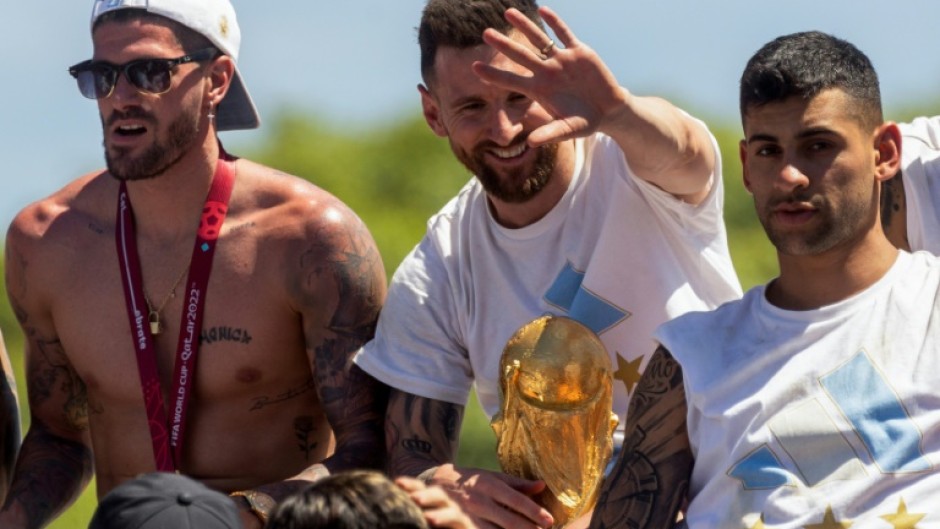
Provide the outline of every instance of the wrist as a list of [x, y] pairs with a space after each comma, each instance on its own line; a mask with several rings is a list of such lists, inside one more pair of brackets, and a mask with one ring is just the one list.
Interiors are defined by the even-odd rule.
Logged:
[[253, 490], [245, 490], [243, 491], [234, 491], [228, 495], [239, 505], [239, 507], [249, 511], [261, 521], [263, 526], [267, 523], [270, 513], [276, 505], [276, 501], [269, 495], [259, 491]]

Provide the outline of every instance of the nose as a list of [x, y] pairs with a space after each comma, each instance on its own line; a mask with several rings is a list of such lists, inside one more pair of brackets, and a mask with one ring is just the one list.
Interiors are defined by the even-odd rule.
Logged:
[[809, 178], [795, 165], [791, 162], [786, 162], [780, 170], [775, 181], [775, 187], [786, 192], [791, 192], [797, 189], [809, 187]]
[[523, 131], [523, 125], [520, 117], [510, 110], [504, 107], [495, 108], [494, 114], [491, 119], [490, 132], [490, 139], [501, 146], [507, 146]]
[[123, 72], [119, 72], [116, 77], [115, 84], [110, 95], [109, 99], [113, 101], [115, 105], [125, 104], [129, 101], [135, 101], [139, 96], [139, 92], [135, 86], [127, 79], [127, 75]]

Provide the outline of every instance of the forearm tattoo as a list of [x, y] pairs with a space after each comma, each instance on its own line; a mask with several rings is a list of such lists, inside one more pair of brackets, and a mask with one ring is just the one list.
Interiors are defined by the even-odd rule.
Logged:
[[458, 446], [460, 426], [463, 415], [463, 407], [455, 404], [422, 397], [400, 391], [394, 390], [390, 394], [385, 434], [390, 456], [390, 474], [395, 475], [404, 475], [417, 476], [431, 467], [454, 461]]
[[[331, 472], [359, 468], [371, 468], [380, 469], [385, 467], [386, 457], [383, 424], [383, 416], [387, 401], [387, 388], [350, 362], [340, 383], [332, 382], [341, 377], [333, 376], [318, 377], [320, 384], [318, 390], [336, 439], [337, 452], [322, 462]], [[322, 369], [321, 356], [319, 350], [316, 356], [317, 371]]]
[[673, 528], [678, 512], [686, 497], [693, 461], [686, 428], [686, 401], [681, 368], [665, 349], [660, 348], [653, 356], [630, 403], [625, 430], [628, 434], [620, 458], [610, 475], [606, 478], [590, 525], [590, 529], [604, 529], [616, 527], [643, 528]]
[[3, 508], [8, 508], [15, 502], [23, 508], [28, 520], [28, 528], [42, 527], [64, 510], [86, 485], [92, 474], [92, 452], [84, 443], [53, 435], [41, 421], [34, 417], [18, 458], [14, 473], [14, 479]]

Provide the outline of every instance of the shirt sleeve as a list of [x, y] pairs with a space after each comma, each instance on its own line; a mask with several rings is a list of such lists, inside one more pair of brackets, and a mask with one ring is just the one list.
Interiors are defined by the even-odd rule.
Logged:
[[446, 258], [430, 238], [426, 236], [397, 269], [393, 277], [386, 302], [381, 312], [375, 337], [358, 352], [354, 360], [357, 365], [372, 376], [393, 388], [423, 397], [462, 405], [466, 405], [473, 378], [472, 368], [461, 335], [455, 297], [457, 287], [446, 265]]

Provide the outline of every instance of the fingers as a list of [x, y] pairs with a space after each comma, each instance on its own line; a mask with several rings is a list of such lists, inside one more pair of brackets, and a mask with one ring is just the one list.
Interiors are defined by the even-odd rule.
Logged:
[[564, 48], [572, 48], [580, 45], [574, 34], [564, 21], [551, 9], [543, 6], [539, 9], [539, 13], [543, 20], [552, 30]]
[[[543, 490], [545, 483], [512, 477], [502, 473], [477, 469], [465, 469], [444, 465], [442, 471], [435, 475], [434, 484], [441, 486], [449, 497], [456, 502], [480, 529], [548, 528], [552, 526], [554, 520], [549, 512], [535, 502], [530, 496]], [[419, 486], [404, 480], [402, 485], [410, 490]]]
[[435, 486], [414, 490], [408, 495], [423, 511], [425, 518], [432, 527], [439, 528], [462, 529], [472, 529], [476, 526], [457, 504], [447, 494], [442, 488]]
[[473, 71], [486, 82], [535, 97], [537, 91], [546, 89], [538, 83], [545, 83], [554, 76], [548, 70], [557, 71], [560, 65], [546, 63], [547, 59], [558, 56], [563, 50], [559, 47], [570, 48], [578, 43], [570, 29], [551, 9], [540, 8], [540, 14], [561, 41], [559, 45], [535, 23], [518, 9], [510, 8], [505, 13], [505, 18], [518, 33], [507, 35], [491, 28], [484, 31], [483, 38], [485, 43], [531, 73], [506, 71], [483, 63], [474, 63]]
[[[514, 8], [511, 8], [506, 11], [505, 16], [506, 20], [518, 31], [524, 35], [527, 40], [531, 43], [535, 50], [545, 50], [553, 41], [538, 25], [518, 10]], [[534, 58], [541, 60], [541, 57], [537, 56], [533, 53]]]
[[[553, 51], [557, 51], [556, 43], [538, 25], [517, 9], [511, 8], [504, 14], [508, 22], [517, 30], [522, 33], [535, 49], [541, 51], [543, 56], [551, 56]], [[547, 7], [541, 7], [538, 12], [542, 19], [555, 35], [563, 48], [572, 48], [578, 46], [579, 42], [570, 28], [553, 10]]]
[[543, 144], [563, 141], [585, 135], [583, 131], [588, 130], [588, 121], [581, 117], [570, 116], [555, 120], [544, 125], [531, 132], [527, 141], [533, 147], [537, 147]]
[[[514, 39], [509, 36], [505, 35], [494, 29], [488, 27], [483, 34], [483, 41], [494, 49], [529, 70], [533, 71], [540, 66], [543, 60], [536, 50], [529, 46], [525, 45], [521, 39]], [[550, 39], [546, 38], [546, 42], [539, 47], [545, 46]]]
[[394, 483], [403, 490], [410, 493], [428, 488], [423, 481], [407, 476], [401, 476], [394, 479]]
[[503, 528], [528, 527], [532, 528], [539, 527], [546, 528], [551, 527], [554, 521], [550, 513], [534, 501], [530, 496], [542, 490], [545, 486], [543, 482], [526, 480], [500, 473], [479, 474], [478, 480], [464, 491], [469, 493], [468, 502], [464, 507], [469, 513]]
[[510, 487], [520, 492], [529, 496], [542, 492], [546, 487], [545, 482], [538, 480], [530, 480], [506, 474], [497, 474], [496, 477], [497, 477]]

